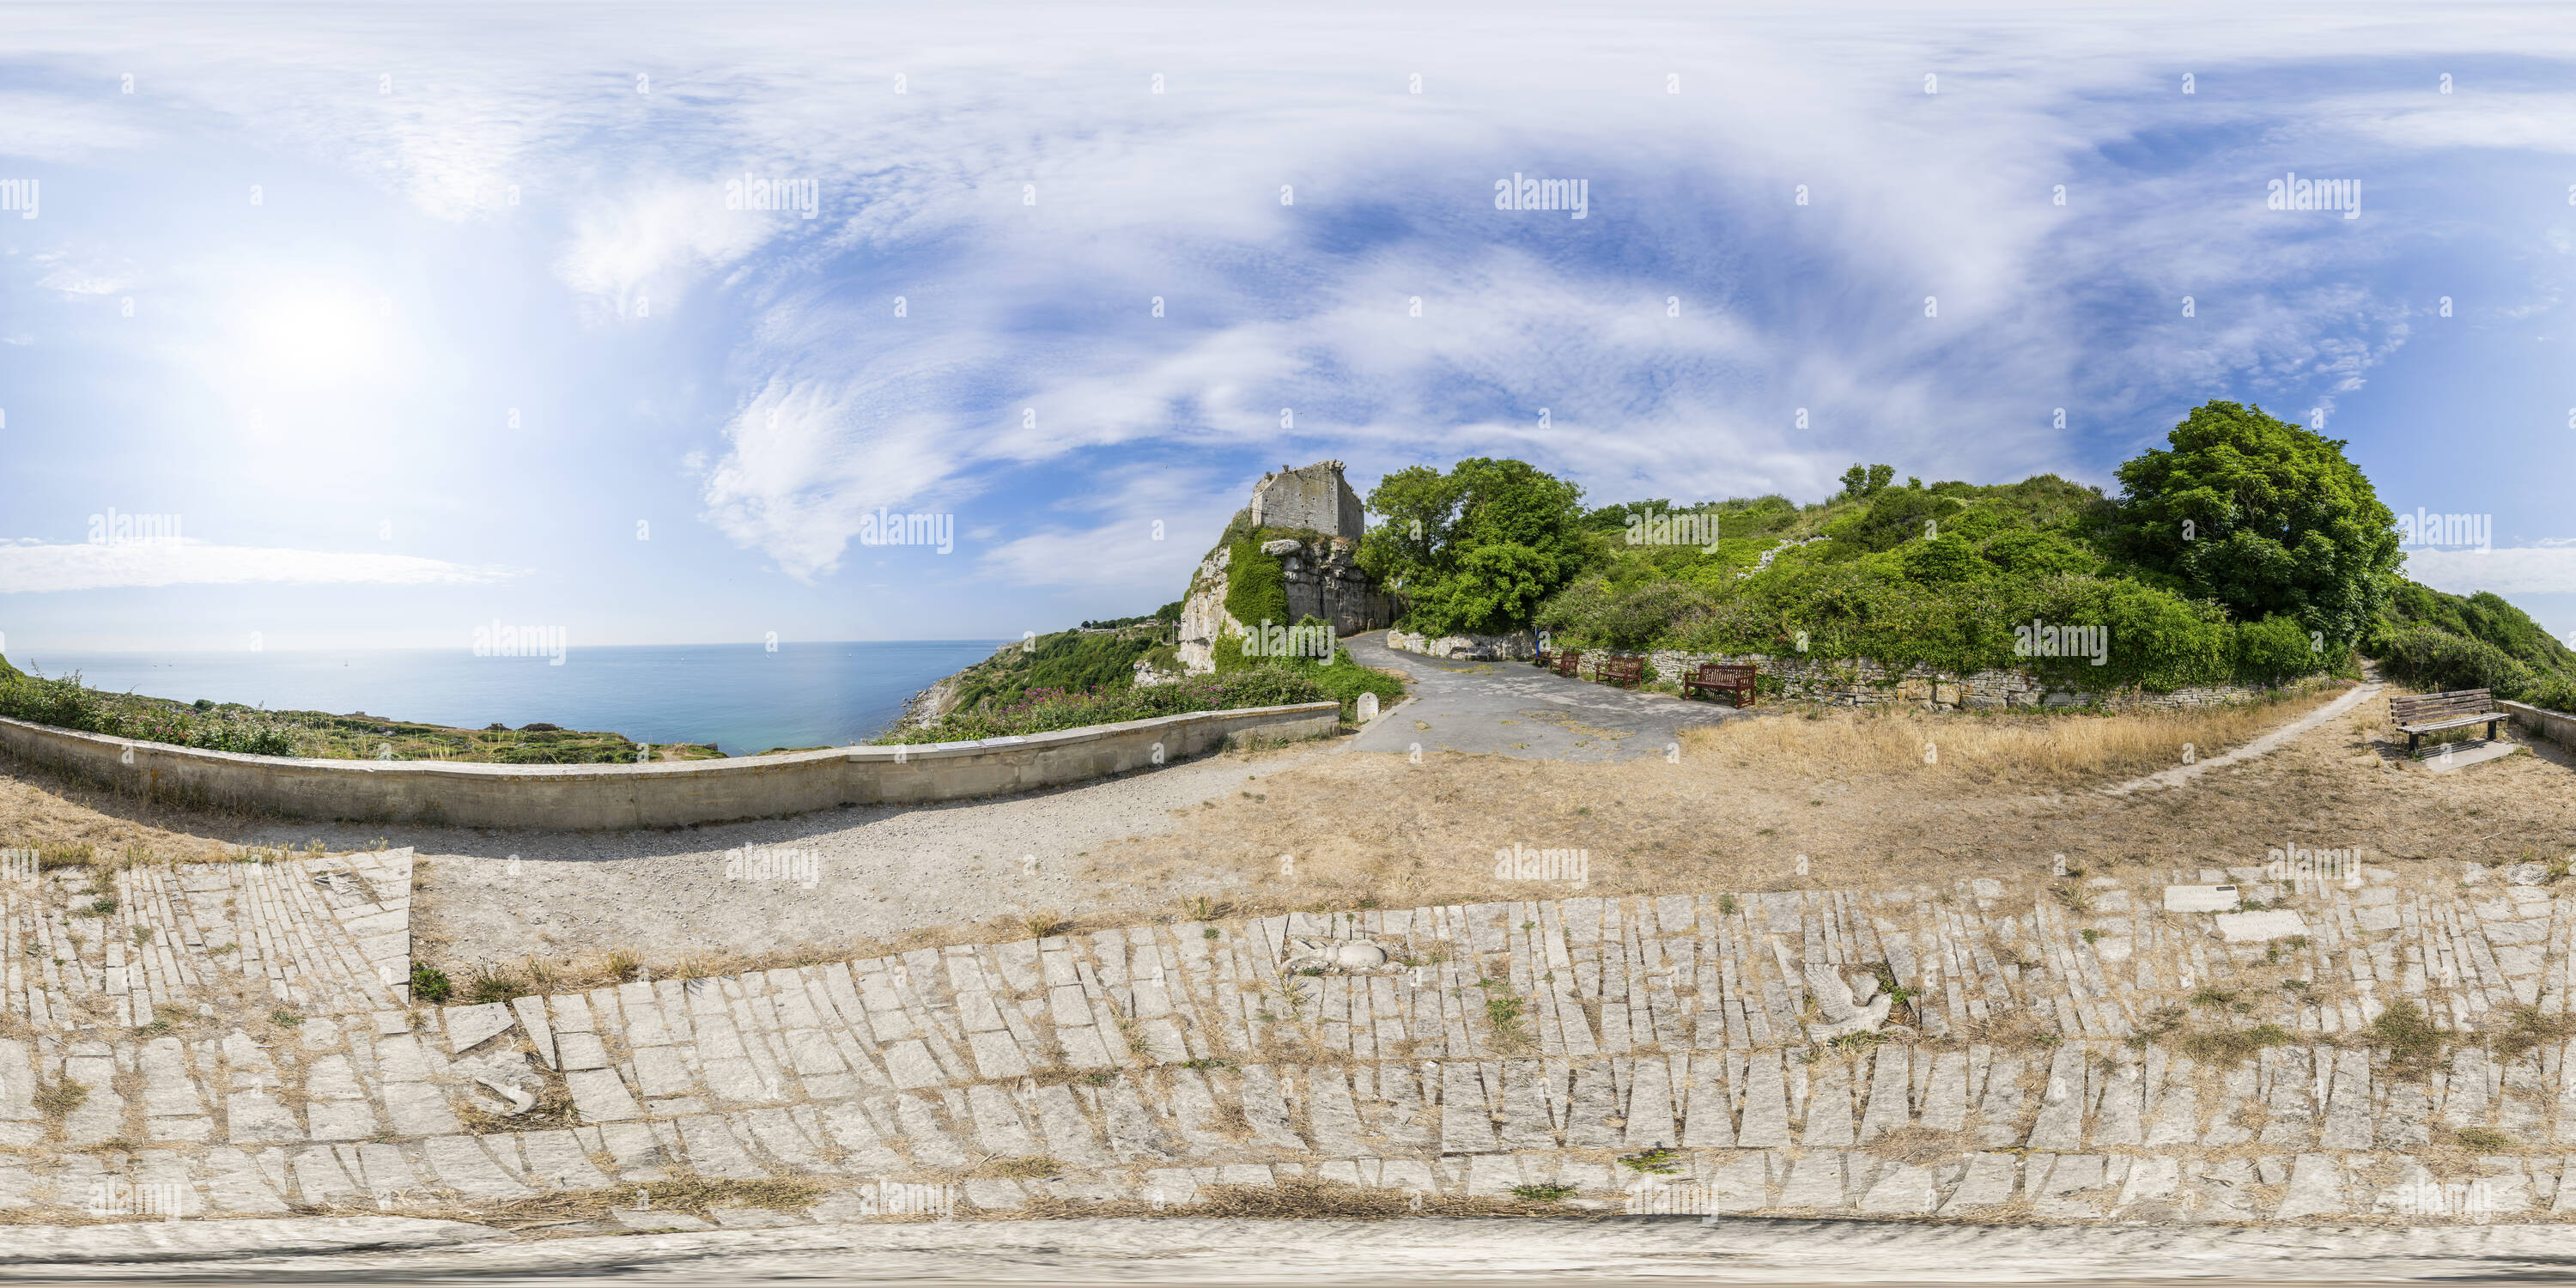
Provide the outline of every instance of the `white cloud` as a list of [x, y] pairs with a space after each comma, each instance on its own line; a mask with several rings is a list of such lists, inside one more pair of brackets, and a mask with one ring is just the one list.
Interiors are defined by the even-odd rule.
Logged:
[[2544, 543], [2534, 547], [2498, 548], [2483, 552], [2471, 550], [2414, 550], [2407, 553], [2403, 571], [2405, 576], [2438, 590], [2462, 595], [2485, 591], [2503, 595], [2576, 593], [2576, 545]]
[[275, 582], [306, 584], [359, 583], [407, 585], [493, 582], [517, 575], [518, 569], [467, 566], [422, 557], [184, 543], [70, 544], [0, 543], [0, 594], [182, 585]]

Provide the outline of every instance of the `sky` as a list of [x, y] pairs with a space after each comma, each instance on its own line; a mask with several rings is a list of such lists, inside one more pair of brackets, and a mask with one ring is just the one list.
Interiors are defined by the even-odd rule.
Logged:
[[[2406, 572], [2443, 590], [2502, 592], [2561, 636], [2576, 635], [2576, 517], [2562, 501], [2576, 439], [2576, 13], [2565, 6], [2046, 6], [1096, 5], [0, 6], [0, 651], [451, 648], [493, 623], [561, 628], [574, 645], [1016, 637], [1169, 602], [1264, 470], [1339, 458], [1359, 491], [1404, 465], [1514, 455], [1583, 485], [1588, 501], [1830, 495], [1852, 462], [1987, 484], [2050, 471], [2116, 492], [2115, 470], [2211, 397], [2249, 402], [2342, 439], [2393, 511], [2485, 516], [2490, 549], [2411, 549]], [[1581, 180], [1581, 211], [1497, 209], [1498, 180]], [[942, 515], [947, 548], [869, 543], [878, 513]], [[2331, 180], [2356, 211], [2270, 209], [2268, 183]]]

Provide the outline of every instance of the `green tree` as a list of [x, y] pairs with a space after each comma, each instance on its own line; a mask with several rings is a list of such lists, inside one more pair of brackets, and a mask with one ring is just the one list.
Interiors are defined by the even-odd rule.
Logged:
[[1893, 477], [1893, 466], [1884, 464], [1862, 465], [1856, 463], [1843, 473], [1841, 480], [1843, 489], [1836, 499], [1866, 499], [1887, 488]]
[[2336, 642], [2357, 640], [2380, 614], [2399, 555], [2393, 516], [2336, 441], [2237, 403], [2214, 400], [2192, 411], [2169, 435], [2169, 449], [2151, 449], [2117, 470], [2124, 489], [2111, 524], [2111, 538], [2121, 554], [2144, 570], [2170, 577], [2185, 593], [2217, 601], [2243, 621], [2285, 613]]
[[1359, 557], [1363, 569], [1407, 598], [1407, 624], [1433, 633], [1510, 630], [1528, 624], [1539, 600], [1569, 581], [1598, 550], [1602, 536], [1586, 531], [1580, 488], [1515, 459], [1468, 458], [1446, 473], [1418, 465], [1389, 475], [1371, 493], [1366, 504], [1385, 520], [1365, 535]]

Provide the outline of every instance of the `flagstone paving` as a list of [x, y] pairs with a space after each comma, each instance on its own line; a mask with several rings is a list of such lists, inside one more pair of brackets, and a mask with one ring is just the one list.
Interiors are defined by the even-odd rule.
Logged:
[[[2473, 868], [2368, 869], [2347, 883], [2266, 883], [2258, 870], [2151, 872], [1953, 887], [1547, 900], [1143, 926], [694, 979], [653, 979], [505, 1004], [414, 1005], [407, 995], [409, 854], [399, 851], [267, 863], [125, 869], [106, 915], [78, 915], [24, 883], [0, 890], [0, 1220], [436, 1211], [557, 1192], [650, 1187], [673, 1176], [813, 1178], [838, 1195], [876, 1180], [954, 1185], [969, 1209], [1024, 1209], [1039, 1199], [1187, 1204], [1215, 1188], [1319, 1181], [1470, 1197], [1566, 1186], [1573, 1201], [1673, 1210], [2063, 1221], [2557, 1218], [2576, 1206], [2576, 1047], [2566, 1039], [2575, 897]], [[2281, 924], [2242, 941], [2219, 934], [2219, 913], [2165, 911], [2164, 886], [2234, 882]], [[2368, 1040], [2371, 1022], [2400, 1000], [2419, 1006], [2451, 1047], [2444, 1058], [2405, 1068]], [[1283, 973], [1300, 940], [1367, 940], [1389, 956], [1378, 968]], [[1867, 1031], [1880, 971], [1905, 993], [1884, 1029]], [[859, 1210], [827, 1197], [819, 1217]]]

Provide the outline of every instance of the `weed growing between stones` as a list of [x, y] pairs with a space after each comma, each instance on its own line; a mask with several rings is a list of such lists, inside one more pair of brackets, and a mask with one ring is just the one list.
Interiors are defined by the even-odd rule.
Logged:
[[2369, 1027], [2369, 1042], [2388, 1058], [2391, 1078], [2402, 1080], [2422, 1077], [2445, 1056], [2447, 1043], [2442, 1033], [2432, 1026], [2421, 1006], [2411, 999], [2401, 998], [2390, 1002], [2383, 1012]]
[[417, 1001], [435, 1004], [445, 1003], [453, 993], [453, 985], [446, 973], [425, 963], [414, 963], [409, 981], [410, 995]]
[[2508, 1061], [2543, 1045], [2561, 1042], [2576, 1034], [2576, 1017], [2545, 1014], [2537, 1006], [2525, 1004], [2511, 1008], [2506, 1029], [2491, 1040], [2494, 1056], [2501, 1061]]
[[1679, 1151], [1660, 1144], [1652, 1148], [1632, 1155], [1623, 1156], [1618, 1160], [1622, 1166], [1636, 1173], [1650, 1175], [1673, 1175], [1683, 1173], [1687, 1167], [1687, 1158]]

